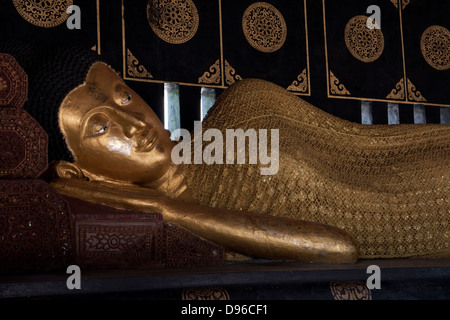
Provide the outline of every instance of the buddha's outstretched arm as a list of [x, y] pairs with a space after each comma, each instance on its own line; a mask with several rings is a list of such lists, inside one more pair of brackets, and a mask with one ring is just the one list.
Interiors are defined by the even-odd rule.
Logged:
[[169, 199], [149, 189], [134, 187], [125, 188], [112, 186], [100, 183], [69, 179], [59, 179], [52, 182], [52, 186], [62, 194], [101, 204], [123, 209], [136, 210], [143, 212], [160, 212], [166, 221], [184, 228], [202, 237], [233, 251], [255, 257], [274, 259], [287, 259], [317, 262], [338, 263], [346, 263], [355, 262], [358, 258], [358, 251], [356, 243], [349, 234], [338, 228], [317, 223], [279, 217], [213, 208], [185, 202]]

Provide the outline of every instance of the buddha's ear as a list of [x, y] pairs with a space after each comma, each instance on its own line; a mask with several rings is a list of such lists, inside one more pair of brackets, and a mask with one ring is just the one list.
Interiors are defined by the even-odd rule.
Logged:
[[55, 169], [57, 174], [60, 178], [73, 179], [86, 179], [86, 178], [79, 166], [74, 163], [72, 163], [64, 161], [59, 161], [59, 162], [55, 164]]

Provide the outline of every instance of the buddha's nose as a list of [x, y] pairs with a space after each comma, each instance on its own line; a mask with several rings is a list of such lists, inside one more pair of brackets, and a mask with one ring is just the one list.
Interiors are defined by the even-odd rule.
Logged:
[[148, 125], [144, 120], [145, 116], [139, 113], [127, 112], [126, 112], [119, 110], [117, 112], [123, 122], [123, 126], [122, 126], [124, 133], [127, 138], [131, 138], [140, 130], [148, 126]]

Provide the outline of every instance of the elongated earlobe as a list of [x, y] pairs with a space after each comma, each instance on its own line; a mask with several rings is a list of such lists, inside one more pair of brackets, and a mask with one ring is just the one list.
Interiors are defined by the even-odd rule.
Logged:
[[60, 178], [73, 179], [81, 179], [85, 180], [86, 178], [81, 169], [76, 164], [64, 161], [58, 161], [60, 162], [56, 163], [55, 168], [57, 174]]

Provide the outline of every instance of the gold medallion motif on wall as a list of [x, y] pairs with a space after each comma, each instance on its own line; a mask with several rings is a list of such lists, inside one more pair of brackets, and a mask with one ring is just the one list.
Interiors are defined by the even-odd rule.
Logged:
[[422, 54], [427, 63], [432, 67], [437, 70], [441, 71], [450, 69], [450, 31], [444, 27], [436, 25], [434, 25], [427, 28], [422, 35], [421, 40], [421, 48]]
[[13, 3], [16, 9], [23, 18], [27, 21], [32, 24], [40, 27], [49, 28], [57, 26], [63, 23], [69, 16], [66, 11], [69, 6], [73, 4], [73, 0], [54, 0], [50, 1], [34, 0], [13, 0]]
[[271, 53], [276, 51], [282, 47], [286, 40], [287, 34], [287, 26], [283, 16], [277, 8], [266, 2], [256, 2], [248, 7], [243, 14], [242, 23], [243, 32], [249, 44], [254, 48], [259, 51], [267, 53]]
[[345, 28], [345, 42], [348, 49], [355, 58], [363, 62], [368, 63], [375, 61], [380, 57], [384, 49], [384, 37], [381, 29], [377, 28], [368, 29], [367, 22], [368, 17], [363, 15], [353, 17], [349, 20]]
[[149, 0], [147, 7], [147, 19], [154, 33], [161, 39], [172, 44], [181, 44], [187, 42], [192, 39], [198, 30], [199, 22], [199, 15], [196, 6], [192, 0]]

